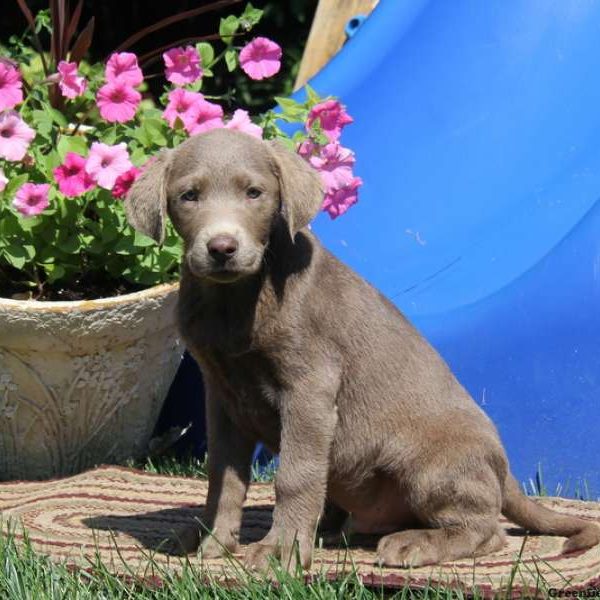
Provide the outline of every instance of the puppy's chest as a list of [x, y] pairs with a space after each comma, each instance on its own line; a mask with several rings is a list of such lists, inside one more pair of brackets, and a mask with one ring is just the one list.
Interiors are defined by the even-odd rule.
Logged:
[[213, 356], [212, 365], [219, 371], [218, 376], [228, 391], [225, 409], [231, 418], [238, 426], [246, 431], [252, 431], [255, 436], [271, 447], [279, 446], [280, 424], [280, 404], [282, 397], [282, 388], [277, 367], [267, 358], [256, 353], [250, 352], [243, 356], [234, 358], [219, 356]]

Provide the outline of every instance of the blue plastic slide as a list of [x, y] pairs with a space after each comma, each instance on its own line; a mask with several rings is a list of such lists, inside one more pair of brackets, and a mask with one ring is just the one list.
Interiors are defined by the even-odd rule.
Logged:
[[460, 380], [497, 424], [517, 478], [523, 482], [535, 477], [539, 467], [550, 493], [561, 483], [563, 494], [600, 497], [600, 182], [600, 0], [383, 0], [335, 59], [311, 83], [320, 94], [340, 96], [356, 122], [345, 130], [343, 142], [357, 152], [357, 172], [365, 181], [359, 204], [336, 222], [321, 214], [313, 227], [327, 247], [391, 298], [444, 356]]

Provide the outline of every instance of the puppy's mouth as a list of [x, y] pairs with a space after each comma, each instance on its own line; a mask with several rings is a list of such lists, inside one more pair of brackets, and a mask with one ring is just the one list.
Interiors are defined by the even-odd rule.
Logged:
[[232, 283], [240, 279], [244, 274], [240, 272], [226, 269], [219, 269], [221, 270], [210, 271], [205, 274], [205, 278], [206, 278], [217, 283]]

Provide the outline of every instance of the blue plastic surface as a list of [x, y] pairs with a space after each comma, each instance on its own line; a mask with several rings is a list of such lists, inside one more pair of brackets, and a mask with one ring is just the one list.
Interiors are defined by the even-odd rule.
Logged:
[[391, 298], [445, 357], [461, 381], [497, 424], [518, 480], [533, 478], [540, 464], [549, 490], [562, 483], [563, 493], [574, 494], [587, 482], [589, 496], [600, 497], [600, 164], [600, 2], [575, 0], [383, 0], [335, 59], [311, 83], [319, 93], [339, 95], [356, 121], [344, 131], [343, 143], [357, 151], [357, 173], [364, 181], [359, 204], [336, 222], [321, 214], [313, 227], [327, 247]]

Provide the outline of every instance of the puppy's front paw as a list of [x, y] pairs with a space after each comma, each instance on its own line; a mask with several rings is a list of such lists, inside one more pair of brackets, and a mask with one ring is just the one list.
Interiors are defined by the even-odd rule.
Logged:
[[[246, 551], [244, 562], [247, 568], [264, 572], [268, 570], [274, 560], [279, 561], [282, 568], [292, 574], [297, 572], [299, 567], [303, 569], [308, 569], [312, 561], [313, 542], [311, 536], [292, 536], [285, 534], [278, 536], [269, 533], [262, 541], [249, 545]], [[274, 538], [277, 542], [271, 542]]]
[[379, 542], [376, 553], [379, 564], [387, 566], [396, 566], [406, 568], [435, 564], [440, 562], [439, 550], [428, 531], [422, 530], [408, 530], [384, 536]]
[[232, 554], [238, 551], [238, 544], [236, 539], [231, 536], [222, 536], [218, 537], [213, 534], [206, 534], [202, 539], [200, 547], [200, 554], [204, 559], [218, 558]]
[[161, 543], [159, 550], [167, 554], [178, 556], [184, 556], [193, 553], [198, 549], [200, 538], [199, 529], [198, 525], [186, 525], [171, 532], [170, 536]]

